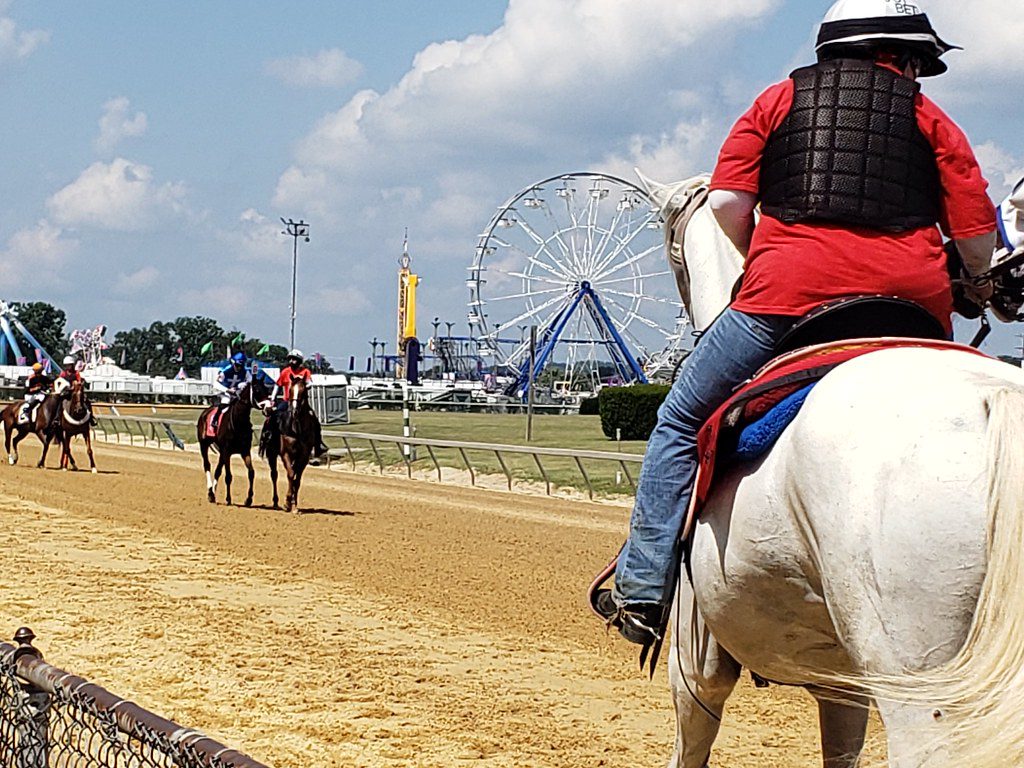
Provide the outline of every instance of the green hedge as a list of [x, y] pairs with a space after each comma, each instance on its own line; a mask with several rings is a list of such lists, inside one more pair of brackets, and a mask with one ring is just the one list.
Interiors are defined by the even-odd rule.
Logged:
[[670, 385], [633, 385], [622, 387], [604, 387], [599, 394], [599, 410], [603, 433], [614, 440], [617, 428], [621, 430], [621, 440], [647, 440], [656, 425], [658, 409], [670, 390]]
[[580, 401], [579, 415], [599, 415], [599, 398], [595, 396], [595, 397], [582, 398]]

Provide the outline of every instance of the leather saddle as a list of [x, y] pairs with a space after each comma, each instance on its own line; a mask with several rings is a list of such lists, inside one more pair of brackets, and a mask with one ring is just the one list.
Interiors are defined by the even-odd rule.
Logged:
[[941, 324], [932, 314], [916, 303], [899, 298], [880, 295], [870, 295], [845, 298], [824, 304], [814, 309], [794, 324], [777, 345], [775, 351], [776, 356], [804, 347], [853, 338], [895, 337], [942, 340], [947, 340], [948, 336]]

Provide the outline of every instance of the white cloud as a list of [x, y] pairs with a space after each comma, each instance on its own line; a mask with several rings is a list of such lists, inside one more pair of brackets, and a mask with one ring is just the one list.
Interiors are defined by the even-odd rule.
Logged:
[[242, 262], [255, 262], [277, 264], [290, 263], [290, 239], [286, 240], [281, 234], [282, 226], [279, 221], [272, 220], [252, 207], [241, 213], [235, 226], [228, 228], [219, 235], [229, 253]]
[[65, 237], [63, 230], [44, 219], [40, 221], [33, 227], [18, 231], [11, 235], [0, 255], [0, 281], [7, 290], [31, 286], [52, 286], [64, 282], [60, 273], [67, 265], [69, 259], [77, 249], [80, 243], [75, 239]]
[[637, 183], [634, 168], [638, 168], [657, 181], [669, 182], [681, 179], [700, 171], [712, 171], [710, 166], [699, 168], [702, 158], [708, 157], [716, 148], [720, 139], [707, 117], [694, 122], [680, 121], [672, 130], [653, 137], [638, 135], [631, 137], [626, 155], [609, 155], [601, 165], [611, 173]]
[[[14, 20], [6, 16], [0, 16], [0, 62], [26, 58], [41, 45], [49, 41], [50, 35], [49, 31], [39, 30], [32, 30], [28, 31], [20, 30]], [[0, 3], [0, 13], [5, 12], [8, 3]]]
[[184, 207], [185, 189], [181, 183], [156, 184], [153, 180], [152, 169], [148, 166], [131, 162], [123, 158], [116, 158], [111, 163], [96, 162], [84, 170], [76, 180], [58, 191], [47, 202], [50, 213], [58, 223], [68, 226], [83, 225], [118, 231], [138, 231], [151, 227], [169, 215], [181, 212]]
[[356, 80], [363, 70], [362, 64], [348, 57], [340, 48], [324, 49], [311, 56], [297, 56], [274, 59], [266, 63], [265, 72], [287, 84], [305, 87], [322, 87], [335, 88], [345, 86]]
[[130, 273], [124, 273], [120, 274], [115, 282], [114, 287], [115, 292], [122, 294], [132, 294], [144, 290], [153, 286], [160, 277], [160, 272], [155, 266], [147, 266]]
[[[490, 34], [431, 44], [417, 54], [409, 71], [387, 92], [360, 91], [338, 110], [322, 117], [298, 146], [294, 165], [280, 175], [275, 205], [331, 216], [340, 203], [362, 197], [367, 189], [400, 187], [418, 174], [473, 171], [485, 163], [493, 170], [511, 170], [519, 180], [534, 167], [550, 173], [554, 157], [564, 162], [598, 161], [618, 143], [624, 154], [634, 144], [650, 145], [651, 140], [633, 136], [646, 125], [674, 126], [682, 118], [693, 124], [706, 109], [718, 112], [716, 58], [728, 57], [729, 42], [747, 23], [766, 15], [780, 0], [751, 0], [745, 3], [705, 3], [698, 0], [661, 0], [638, 3], [585, 0], [511, 0], [501, 26]], [[652, 103], [647, 89], [637, 89], [638, 82], [663, 80], [670, 98]]]
[[986, 177], [990, 183], [990, 195], [997, 201], [1001, 201], [1008, 193], [1013, 185], [1024, 176], [1024, 156], [1015, 156], [993, 142], [987, 142], [975, 147], [976, 156]]
[[103, 113], [99, 121], [100, 134], [94, 141], [94, 145], [98, 152], [105, 154], [111, 152], [117, 144], [127, 137], [135, 137], [143, 135], [147, 128], [147, 115], [141, 111], [136, 111], [134, 115], [130, 115], [130, 103], [128, 98], [123, 96], [108, 100], [103, 106]]

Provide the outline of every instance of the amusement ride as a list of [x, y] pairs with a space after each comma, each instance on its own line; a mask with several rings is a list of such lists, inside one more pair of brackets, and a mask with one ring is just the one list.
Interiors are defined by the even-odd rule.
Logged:
[[[480, 236], [466, 282], [469, 289], [468, 320], [472, 335], [495, 361], [499, 372], [509, 376], [508, 394], [525, 396], [530, 384], [548, 370], [557, 372], [549, 384], [556, 396], [595, 390], [603, 383], [643, 383], [656, 376], [668, 377], [685, 352], [688, 322], [664, 259], [660, 214], [642, 189], [623, 179], [603, 173], [583, 172], [554, 176], [532, 184], [501, 205]], [[536, 344], [532, 352], [527, 330], [536, 325]]]

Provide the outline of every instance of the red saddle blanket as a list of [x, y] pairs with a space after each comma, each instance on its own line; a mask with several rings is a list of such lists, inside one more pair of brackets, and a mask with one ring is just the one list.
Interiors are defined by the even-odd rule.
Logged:
[[960, 351], [986, 356], [974, 348], [954, 342], [907, 338], [871, 338], [846, 340], [801, 348], [772, 360], [737, 390], [705, 423], [698, 434], [699, 468], [685, 524], [681, 533], [682, 538], [688, 536], [694, 520], [707, 498], [715, 476], [716, 461], [721, 454], [728, 455], [732, 441], [723, 438], [734, 435], [746, 425], [757, 419], [789, 394], [820, 379], [839, 364], [868, 353], [891, 348], [923, 348]]
[[219, 408], [215, 408], [211, 409], [205, 420], [205, 434], [207, 437], [214, 438], [217, 436], [217, 421], [216, 419]]

